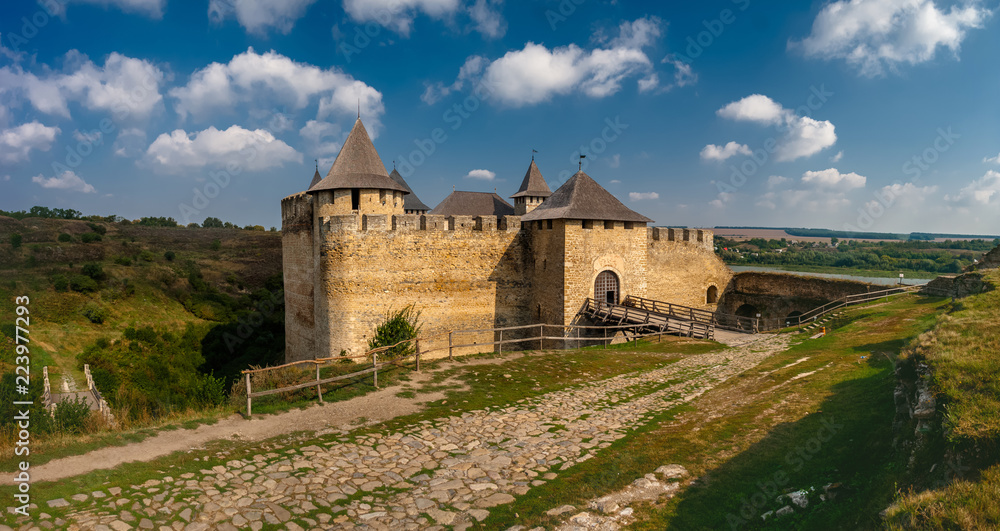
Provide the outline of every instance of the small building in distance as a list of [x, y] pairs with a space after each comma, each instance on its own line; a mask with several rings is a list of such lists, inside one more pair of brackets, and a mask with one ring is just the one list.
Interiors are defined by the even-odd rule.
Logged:
[[[630, 209], [581, 170], [552, 193], [533, 159], [511, 206], [496, 193], [453, 192], [434, 209], [423, 213], [406, 199], [415, 195], [407, 183], [389, 175], [359, 119], [326, 177], [304, 191], [281, 200], [286, 313], [286, 362], [364, 352], [375, 327], [391, 312], [413, 303], [422, 315], [422, 350], [447, 346], [449, 330], [482, 330], [539, 323], [571, 325], [588, 298], [618, 302], [631, 295], [713, 310], [733, 274], [714, 253], [712, 231], [650, 227], [652, 220]], [[466, 334], [461, 341], [483, 344], [465, 351], [493, 350], [494, 332]]]

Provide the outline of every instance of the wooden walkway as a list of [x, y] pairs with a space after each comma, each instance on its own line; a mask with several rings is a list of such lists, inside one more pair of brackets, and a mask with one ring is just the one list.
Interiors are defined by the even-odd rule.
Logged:
[[687, 319], [658, 312], [643, 308], [622, 304], [614, 304], [588, 299], [579, 314], [584, 315], [596, 322], [617, 326], [626, 325], [637, 325], [634, 334], [639, 334], [653, 332], [660, 332], [690, 337], [706, 339], [714, 339], [714, 325], [699, 319]]

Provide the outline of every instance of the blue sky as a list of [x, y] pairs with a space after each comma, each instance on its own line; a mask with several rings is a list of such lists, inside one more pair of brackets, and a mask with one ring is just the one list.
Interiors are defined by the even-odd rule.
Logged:
[[995, 233], [1000, 216], [1000, 79], [996, 51], [1000, 49], [996, 2], [924, 0], [645, 2], [581, 0], [505, 2], [501, 0], [208, 0], [45, 0], [5, 2], [0, 16], [0, 210], [25, 209], [37, 204], [105, 215], [168, 216], [186, 222], [213, 216], [238, 223], [279, 226], [279, 198], [305, 189], [319, 158], [321, 174], [327, 172], [359, 110], [389, 171], [394, 161], [423, 202], [434, 206], [454, 188], [514, 194], [535, 149], [538, 166], [554, 190], [575, 171], [582, 152], [586, 171], [627, 205], [663, 225], [801, 226], [867, 230]]

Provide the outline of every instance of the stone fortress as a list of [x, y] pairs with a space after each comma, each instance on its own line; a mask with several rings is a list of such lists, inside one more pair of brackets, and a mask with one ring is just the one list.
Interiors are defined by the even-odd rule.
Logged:
[[653, 221], [629, 209], [582, 170], [552, 193], [533, 158], [511, 205], [495, 193], [454, 192], [433, 210], [424, 205], [395, 169], [390, 176], [359, 118], [325, 178], [317, 170], [309, 189], [281, 200], [283, 260], [286, 310], [286, 362], [365, 352], [369, 336], [388, 313], [413, 303], [421, 313], [422, 337], [454, 330], [482, 330], [478, 343], [494, 342], [493, 328], [541, 323], [571, 325], [588, 298], [618, 303], [629, 294], [713, 311], [733, 274], [715, 254], [712, 231], [650, 227]]

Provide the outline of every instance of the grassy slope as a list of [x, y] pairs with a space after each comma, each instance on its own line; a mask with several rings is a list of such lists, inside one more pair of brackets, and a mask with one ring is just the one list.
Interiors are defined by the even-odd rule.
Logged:
[[[891, 528], [902, 529], [914, 526], [924, 529], [995, 529], [1000, 526], [1000, 422], [1000, 365], [997, 360], [997, 353], [1000, 349], [1000, 290], [961, 299], [954, 311], [940, 319], [934, 330], [922, 336], [909, 354], [915, 362], [927, 362], [933, 373], [933, 386], [944, 414], [944, 442], [951, 452], [938, 464], [945, 473], [944, 480], [955, 479], [954, 483], [940, 480], [928, 489], [908, 489], [888, 511]], [[1000, 270], [988, 272], [986, 279], [994, 285], [1000, 285]]]

